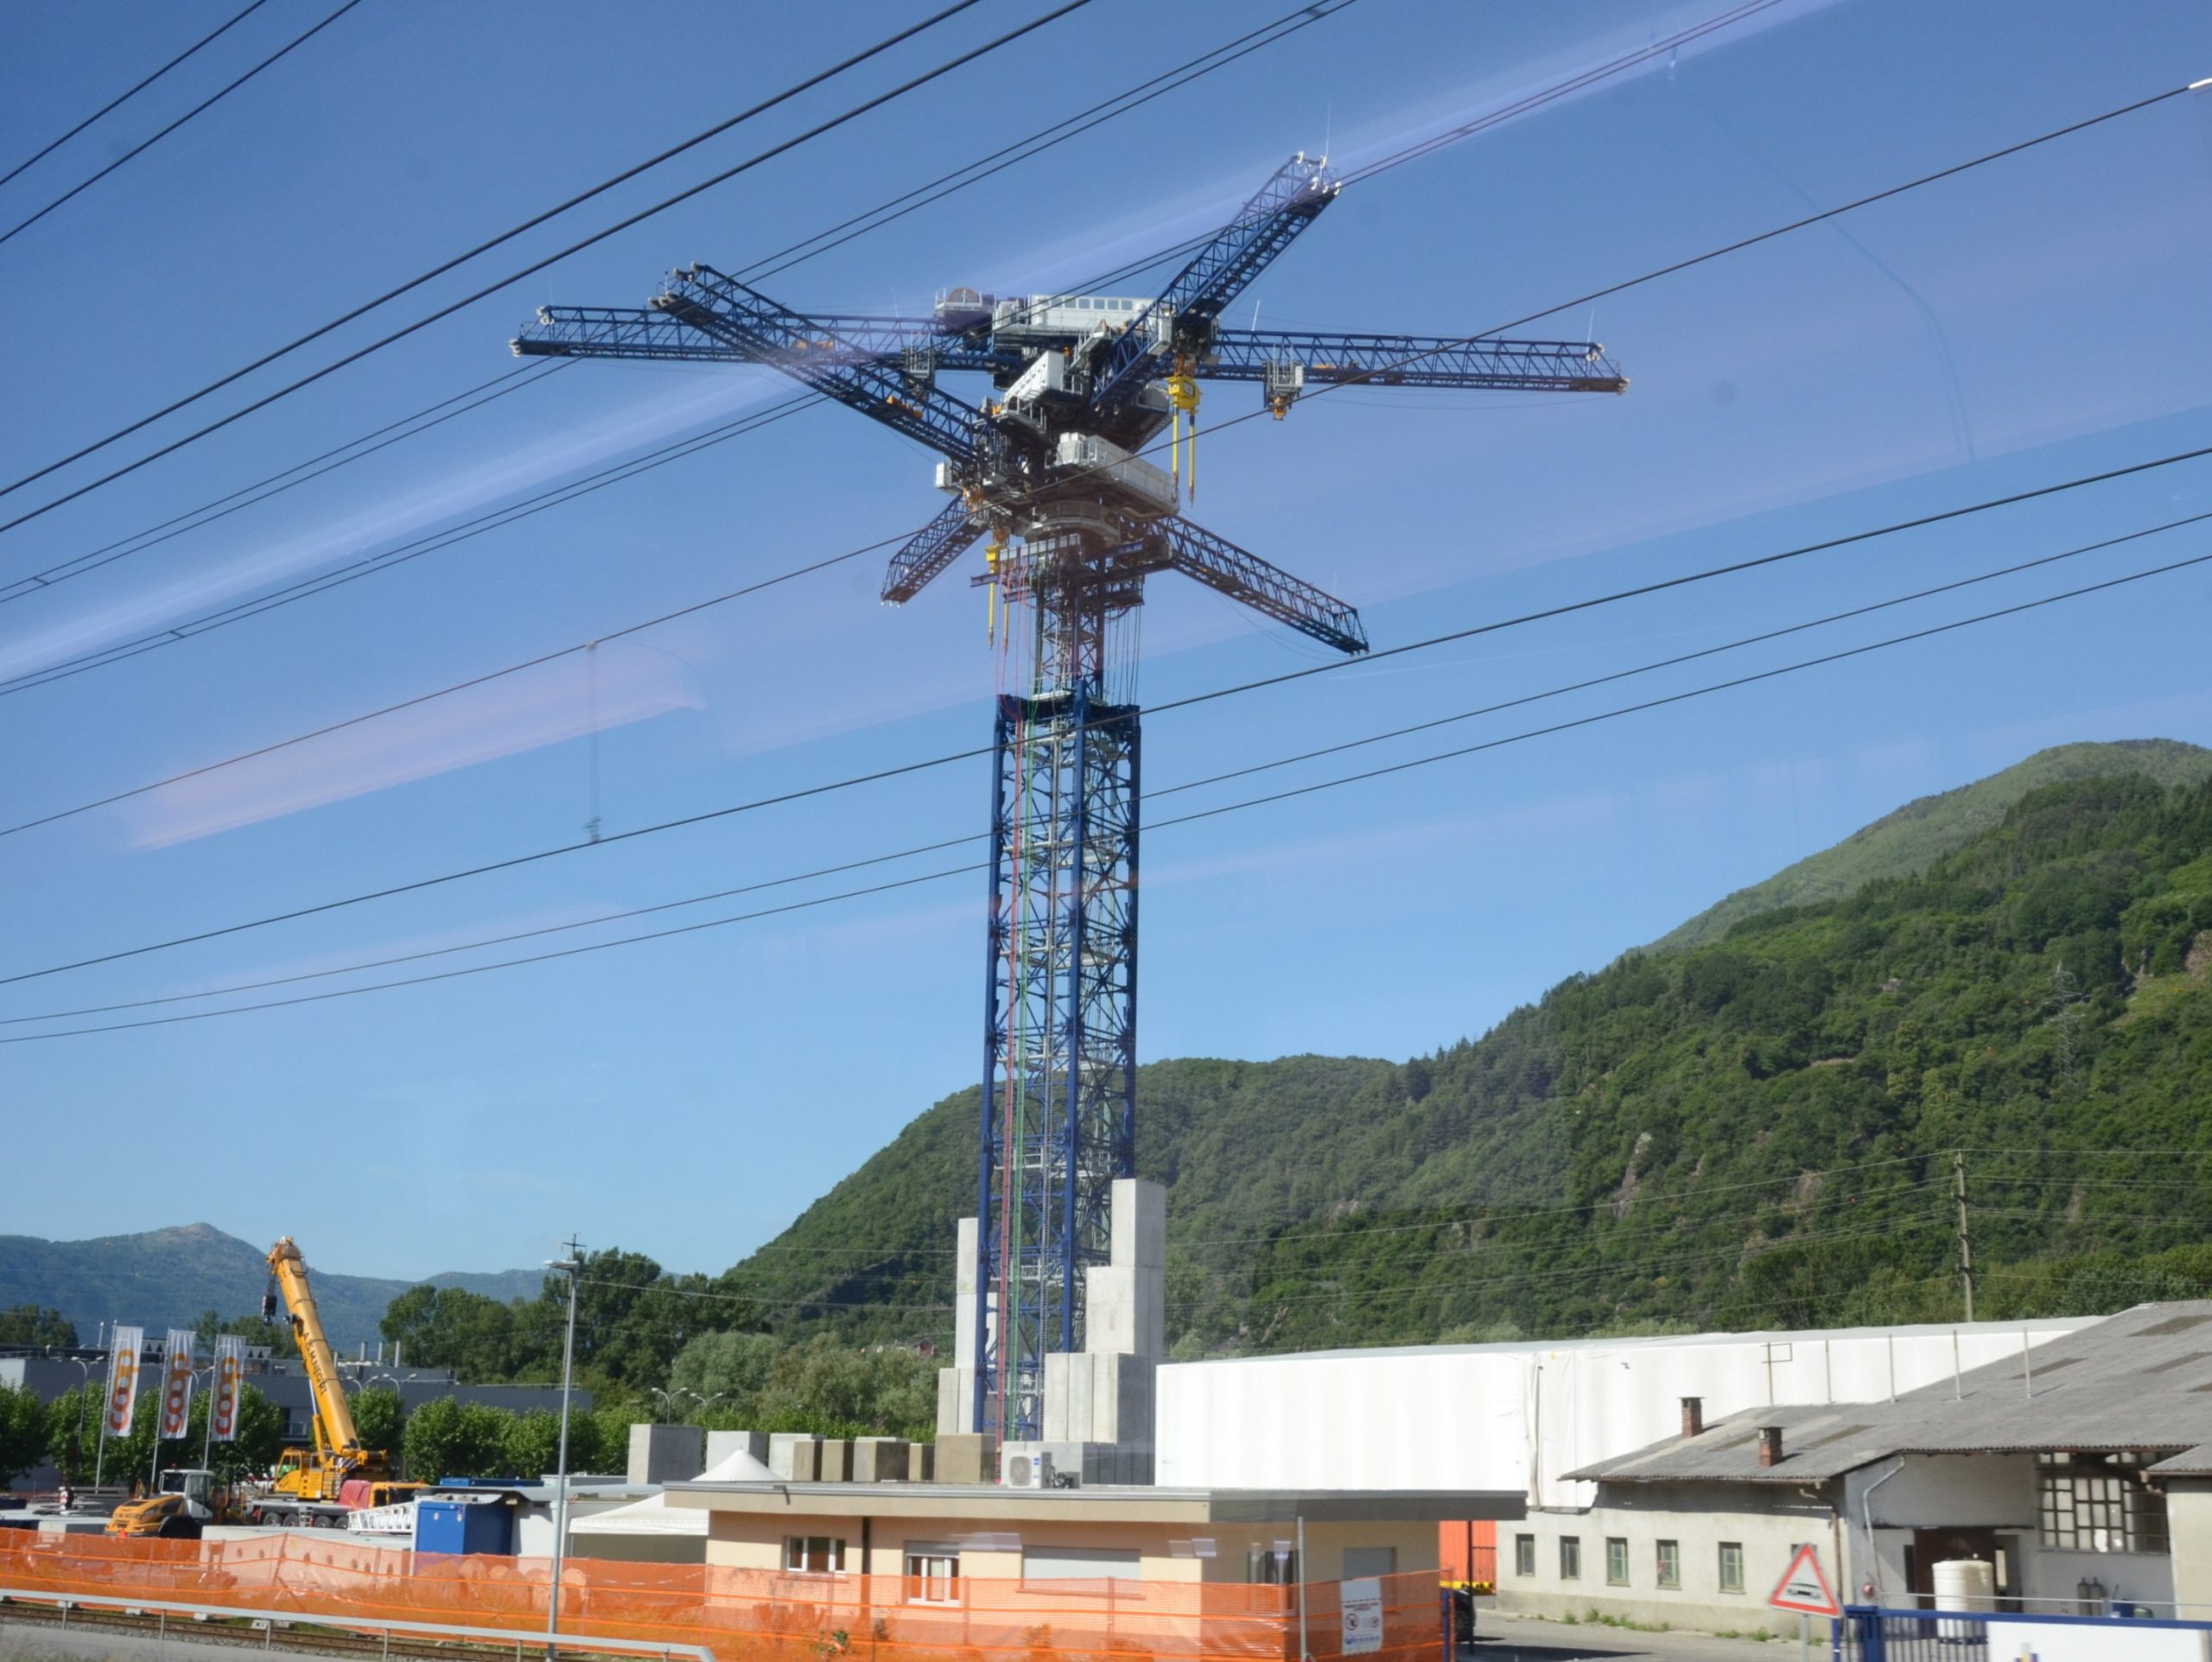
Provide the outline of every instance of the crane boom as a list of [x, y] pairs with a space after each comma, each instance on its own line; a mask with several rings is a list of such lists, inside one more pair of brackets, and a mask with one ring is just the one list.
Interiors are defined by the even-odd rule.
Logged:
[[359, 1462], [364, 1453], [309, 1283], [303, 1255], [291, 1237], [283, 1238], [269, 1253], [267, 1261], [281, 1291], [310, 1385], [317, 1419], [331, 1454], [341, 1462]]

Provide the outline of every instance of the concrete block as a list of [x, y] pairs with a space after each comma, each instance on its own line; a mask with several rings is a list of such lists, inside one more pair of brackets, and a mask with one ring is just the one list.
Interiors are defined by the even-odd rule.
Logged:
[[939, 1369], [936, 1428], [939, 1435], [976, 1431], [974, 1374], [971, 1367], [954, 1367]]
[[957, 1228], [955, 1323], [955, 1357], [957, 1361], [970, 1362], [976, 1354], [975, 1327], [976, 1310], [976, 1295], [979, 1286], [979, 1221], [975, 1217], [960, 1218]]
[[852, 1443], [847, 1439], [823, 1439], [819, 1445], [820, 1463], [817, 1481], [823, 1482], [849, 1482], [852, 1481]]
[[995, 1482], [998, 1474], [998, 1448], [995, 1437], [988, 1433], [959, 1433], [940, 1435], [935, 1444], [933, 1481], [972, 1485]]
[[1111, 1184], [1109, 1255], [1115, 1266], [1164, 1272], [1166, 1259], [1166, 1196], [1164, 1186], [1146, 1179], [1117, 1179]]
[[640, 1424], [631, 1426], [626, 1475], [629, 1483], [641, 1485], [687, 1481], [697, 1477], [705, 1466], [705, 1430], [697, 1425]]
[[769, 1450], [768, 1433], [756, 1430], [708, 1430], [705, 1443], [704, 1469], [711, 1469], [740, 1450], [766, 1463]]
[[867, 1483], [906, 1481], [909, 1474], [909, 1444], [905, 1439], [885, 1437], [872, 1437], [855, 1439], [852, 1444], [852, 1481]]
[[1046, 1439], [1065, 1440], [1084, 1434], [1079, 1430], [1071, 1430], [1070, 1403], [1071, 1371], [1077, 1357], [1068, 1353], [1049, 1352], [1045, 1355], [1039, 1418], [1042, 1437]]
[[769, 1438], [768, 1464], [774, 1475], [792, 1481], [815, 1481], [818, 1476], [820, 1437], [812, 1434], [774, 1433]]
[[909, 1456], [909, 1480], [918, 1482], [936, 1481], [935, 1465], [936, 1449], [934, 1443], [918, 1443], [911, 1446]]

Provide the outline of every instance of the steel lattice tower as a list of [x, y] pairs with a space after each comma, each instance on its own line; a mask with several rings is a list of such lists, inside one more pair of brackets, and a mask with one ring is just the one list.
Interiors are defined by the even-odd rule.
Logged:
[[[1225, 308], [1338, 195], [1325, 163], [1300, 155], [1286, 163], [1155, 299], [1070, 294], [1008, 298], [947, 289], [928, 320], [792, 312], [735, 279], [699, 264], [677, 273], [645, 308], [547, 308], [513, 344], [518, 354], [763, 363], [939, 452], [937, 484], [953, 498], [890, 562], [882, 599], [901, 605], [988, 536], [987, 585], [1027, 652], [1027, 690], [999, 697], [993, 775], [983, 1097], [979, 1143], [973, 1428], [1018, 1441], [1039, 1436], [1045, 1355], [1083, 1348], [1084, 1270], [1106, 1262], [1110, 1183], [1134, 1175], [1141, 738], [1138, 709], [1113, 668], [1115, 625], [1143, 603], [1146, 577], [1173, 569], [1347, 654], [1367, 650], [1357, 614], [1346, 605], [1179, 516], [1181, 475], [1143, 458], [1164, 432], [1178, 462], [1184, 417], [1194, 423], [1201, 380], [1253, 382], [1280, 419], [1309, 385], [1344, 384], [1619, 393], [1627, 384], [1599, 346], [1580, 343], [1229, 329], [1219, 322]], [[995, 394], [974, 408], [938, 388], [940, 373], [987, 373]]]

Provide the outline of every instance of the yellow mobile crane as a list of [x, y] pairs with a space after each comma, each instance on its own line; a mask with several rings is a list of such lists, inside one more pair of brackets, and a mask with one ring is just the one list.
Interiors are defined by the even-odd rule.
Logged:
[[423, 1486], [398, 1483], [384, 1452], [363, 1448], [310, 1288], [303, 1256], [292, 1238], [285, 1237], [268, 1253], [273, 1290], [264, 1299], [264, 1318], [274, 1319], [276, 1297], [281, 1293], [309, 1382], [314, 1405], [312, 1424], [314, 1447], [285, 1449], [269, 1489], [255, 1501], [251, 1514], [255, 1522], [276, 1524], [304, 1523], [341, 1527], [351, 1512], [405, 1499]]

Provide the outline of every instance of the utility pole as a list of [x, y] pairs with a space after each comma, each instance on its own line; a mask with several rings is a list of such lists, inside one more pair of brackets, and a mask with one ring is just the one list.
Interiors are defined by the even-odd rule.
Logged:
[[1964, 1151], [1955, 1150], [1953, 1155], [1960, 1267], [1964, 1302], [1964, 1318], [1968, 1323], [1975, 1321], [1974, 1282], [1969, 1221], [1967, 1176]]
[[548, 1262], [549, 1268], [567, 1272], [569, 1278], [569, 1305], [564, 1345], [560, 1429], [554, 1513], [555, 1540], [553, 1545], [548, 1603], [548, 1659], [552, 1657], [558, 1632], [558, 1616], [568, 1516], [568, 1469], [574, 1348], [582, 1260], [580, 1243], [573, 1234], [565, 1244], [567, 1258]]

